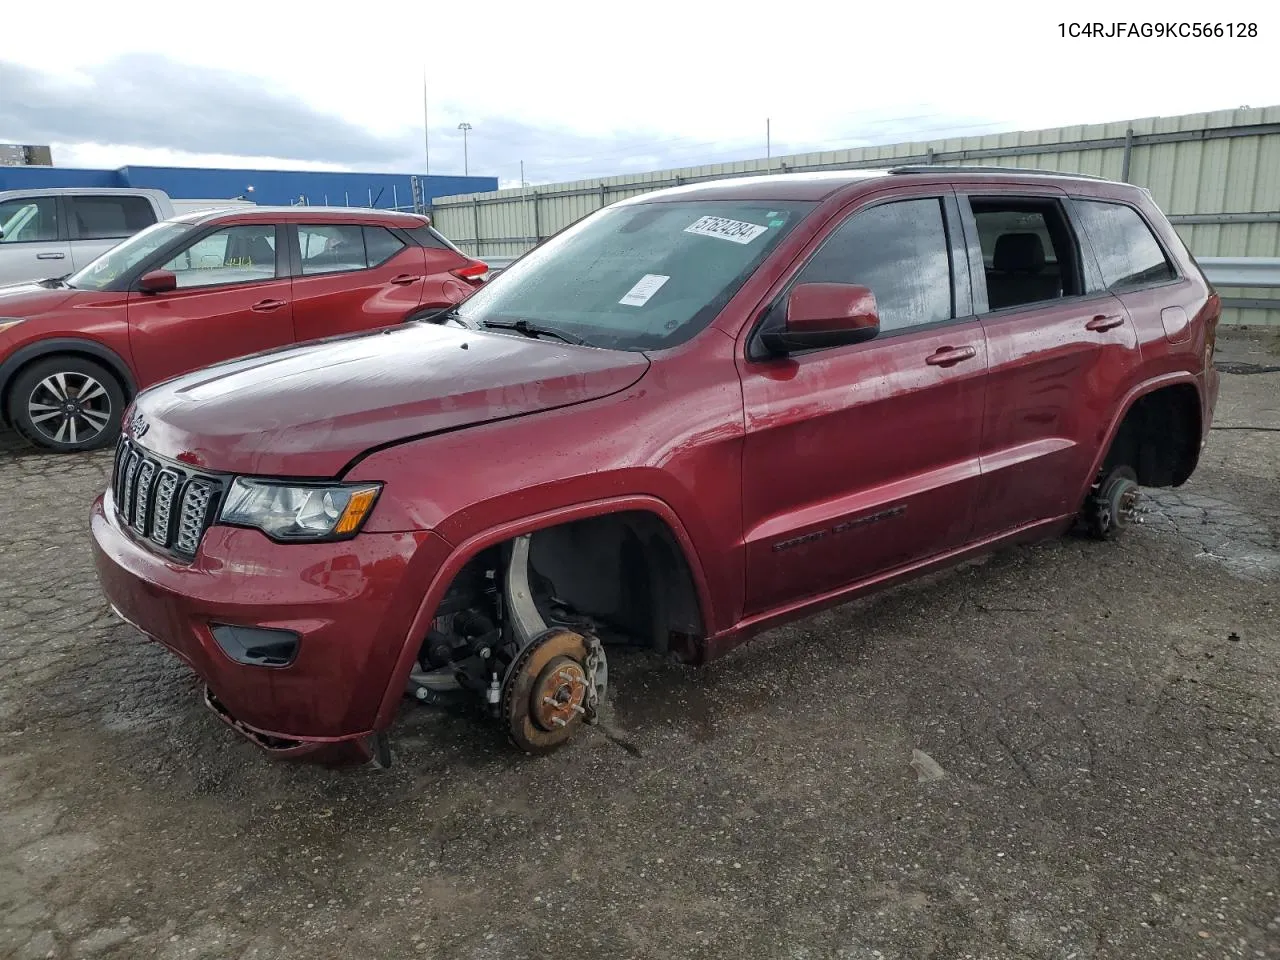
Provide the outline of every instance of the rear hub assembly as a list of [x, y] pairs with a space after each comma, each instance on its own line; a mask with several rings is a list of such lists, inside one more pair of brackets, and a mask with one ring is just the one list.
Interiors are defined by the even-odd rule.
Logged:
[[512, 742], [526, 753], [543, 754], [553, 751], [568, 741], [589, 713], [594, 713], [596, 698], [592, 696], [590, 666], [592, 642], [574, 631], [562, 628], [552, 628], [534, 639], [523, 649], [508, 671], [502, 690], [502, 715]]
[[1104, 482], [1092, 500], [1092, 508], [1088, 521], [1090, 532], [1095, 538], [1104, 540], [1114, 538], [1129, 525], [1141, 522], [1140, 489], [1131, 471], [1125, 467], [1112, 473]]

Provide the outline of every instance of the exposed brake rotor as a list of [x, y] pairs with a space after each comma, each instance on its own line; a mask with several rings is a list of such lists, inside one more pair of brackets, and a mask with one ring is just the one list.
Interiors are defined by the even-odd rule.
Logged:
[[597, 705], [603, 690], [603, 677], [597, 676], [598, 666], [604, 659], [599, 641], [567, 629], [557, 627], [548, 630], [528, 643], [508, 670], [502, 690], [502, 716], [512, 742], [529, 754], [548, 754], [568, 741], [583, 721], [594, 722]]

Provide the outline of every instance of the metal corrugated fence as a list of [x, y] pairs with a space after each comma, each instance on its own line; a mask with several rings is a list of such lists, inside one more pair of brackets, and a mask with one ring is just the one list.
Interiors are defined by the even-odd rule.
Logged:
[[[796, 155], [457, 196], [438, 199], [433, 208], [436, 226], [462, 248], [480, 257], [512, 258], [581, 217], [616, 200], [675, 185], [758, 173], [870, 168], [934, 163], [1018, 166], [1102, 176], [1147, 187], [1198, 258], [1280, 257], [1280, 110], [1279, 106], [891, 145]], [[1224, 311], [1225, 323], [1280, 324], [1280, 292], [1267, 288], [1222, 288], [1222, 295], [1238, 305]]]

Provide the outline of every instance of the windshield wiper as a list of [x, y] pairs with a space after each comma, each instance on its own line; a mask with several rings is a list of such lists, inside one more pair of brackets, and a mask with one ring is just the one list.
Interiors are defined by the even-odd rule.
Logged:
[[535, 338], [543, 336], [549, 336], [567, 343], [575, 345], [590, 345], [585, 339], [548, 326], [541, 325], [526, 319], [519, 319], [514, 321], [499, 321], [489, 320], [481, 321], [481, 326], [485, 328], [502, 329], [511, 329], [528, 337]]
[[70, 287], [65, 278], [71, 275], [69, 273], [58, 277], [44, 279], [36, 282], [41, 286], [47, 289], [54, 289], [58, 287]]

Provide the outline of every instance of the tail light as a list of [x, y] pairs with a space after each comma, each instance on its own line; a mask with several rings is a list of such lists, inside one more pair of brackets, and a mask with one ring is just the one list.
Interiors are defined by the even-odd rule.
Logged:
[[449, 271], [452, 275], [474, 286], [480, 286], [485, 282], [489, 269], [488, 265], [482, 261], [472, 260], [462, 266]]

